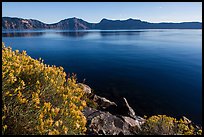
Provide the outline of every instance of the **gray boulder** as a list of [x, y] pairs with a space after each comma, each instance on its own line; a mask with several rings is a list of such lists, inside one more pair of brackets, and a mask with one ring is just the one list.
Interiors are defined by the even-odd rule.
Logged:
[[82, 87], [84, 92], [88, 94], [91, 94], [91, 88], [87, 85], [82, 83], [78, 83], [78, 85]]
[[117, 106], [117, 104], [116, 103], [109, 100], [103, 97], [102, 97], [95, 95], [94, 94], [93, 101], [97, 103], [101, 110], [102, 109], [106, 109], [111, 106]]
[[127, 115], [130, 117], [127, 117], [123, 116], [123, 119], [127, 121], [125, 122], [131, 123], [129, 124], [133, 125], [131, 124], [136, 125], [140, 128], [140, 124], [141, 126], [144, 122], [145, 123], [146, 120], [143, 118], [139, 116], [135, 115], [135, 111], [131, 108], [126, 99], [127, 98], [123, 98], [126, 106], [128, 108]]
[[127, 114], [131, 117], [135, 119], [135, 115], [136, 116], [134, 111], [129, 105], [126, 99], [127, 98], [123, 98], [125, 102], [125, 104], [128, 109], [128, 110]]
[[135, 128], [139, 129], [137, 127], [136, 121], [135, 123], [133, 119], [131, 123], [128, 117], [124, 118], [129, 120], [124, 120], [119, 117], [116, 116], [111, 114], [108, 112], [101, 111], [91, 108], [86, 107], [83, 111], [84, 114], [87, 119], [87, 134], [90, 135], [134, 135], [137, 130], [132, 130]]

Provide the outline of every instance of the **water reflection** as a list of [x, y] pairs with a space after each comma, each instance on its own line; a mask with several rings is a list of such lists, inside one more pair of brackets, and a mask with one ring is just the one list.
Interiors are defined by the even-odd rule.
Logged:
[[83, 37], [91, 32], [85, 31], [76, 31], [74, 32], [56, 32], [54, 33], [58, 35], [59, 33], [61, 36], [68, 37]]
[[128, 36], [129, 35], [138, 35], [142, 32], [146, 32], [144, 31], [102, 31], [100, 32], [101, 36], [105, 37], [103, 36], [113, 36], [124, 35]]
[[8, 32], [6, 33], [2, 33], [2, 37], [30, 37], [37, 36], [41, 36], [45, 34], [45, 32]]
[[96, 33], [101, 34], [99, 35], [103, 37], [110, 36], [127, 35], [125, 36], [130, 35], [138, 35], [142, 32], [145, 32], [143, 31], [66, 31], [68, 32], [64, 31], [62, 32], [2, 32], [2, 37], [31, 37], [40, 36], [48, 34], [54, 34], [59, 35], [65, 37], [83, 37], [90, 34]]

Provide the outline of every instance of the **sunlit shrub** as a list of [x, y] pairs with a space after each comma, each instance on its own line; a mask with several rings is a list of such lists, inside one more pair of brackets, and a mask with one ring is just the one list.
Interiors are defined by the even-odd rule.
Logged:
[[203, 130], [195, 128], [192, 124], [193, 123], [188, 123], [190, 122], [184, 119], [182, 119], [178, 120], [174, 118], [166, 116], [167, 115], [160, 115], [156, 116], [156, 115], [148, 118], [144, 124], [142, 125], [142, 129], [141, 134], [150, 135], [201, 135]]
[[[90, 108], [98, 109], [98, 104], [95, 102], [93, 100], [95, 94], [94, 93], [90, 93], [90, 94], [85, 93], [85, 95], [81, 98], [86, 101], [87, 107], [92, 107]], [[93, 91], [92, 90], [92, 92], [93, 92]]]
[[84, 134], [85, 131], [86, 119], [81, 110], [86, 106], [86, 102], [81, 99], [84, 93], [83, 92], [76, 82], [76, 76], [69, 77], [66, 81], [66, 73], [64, 72], [62, 67], [50, 66], [43, 63], [43, 59], [36, 60], [27, 55], [24, 50], [21, 54], [18, 50], [14, 51], [9, 47], [5, 47], [2, 42], [2, 134]]

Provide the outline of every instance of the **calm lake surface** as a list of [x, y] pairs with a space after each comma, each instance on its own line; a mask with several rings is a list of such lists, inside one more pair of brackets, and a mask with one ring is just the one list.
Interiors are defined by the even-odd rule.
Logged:
[[122, 97], [126, 97], [131, 107], [135, 110], [136, 114], [141, 116], [145, 115], [150, 116], [156, 114], [164, 114], [178, 118], [183, 115], [192, 120], [198, 124], [202, 124], [202, 37], [202, 30], [151, 29], [141, 30], [102, 31], [98, 30], [92, 31], [64, 31], [50, 30], [36, 31], [2, 32], [2, 38], [6, 45], [21, 51], [25, 49], [30, 56], [37, 59], [41, 57], [46, 64], [59, 66], [63, 66], [67, 73], [76, 73], [79, 83], [86, 79], [85, 84], [89, 85], [97, 94], [117, 102]]

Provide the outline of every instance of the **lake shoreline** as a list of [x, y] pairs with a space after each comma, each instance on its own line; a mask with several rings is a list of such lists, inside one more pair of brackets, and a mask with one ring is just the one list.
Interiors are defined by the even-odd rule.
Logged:
[[[138, 116], [128, 103], [128, 102], [125, 97], [120, 101], [124, 104], [121, 106], [116, 103], [111, 101], [104, 97], [100, 96], [99, 96], [95, 93], [93, 93], [93, 90], [87, 85], [82, 83], [78, 83], [85, 93], [85, 96], [89, 97], [88, 98], [87, 104], [88, 106], [82, 111], [85, 116], [86, 117], [88, 122], [86, 126], [87, 128], [86, 134], [89, 135], [133, 135], [142, 134], [143, 130], [141, 127], [144, 127], [145, 123], [148, 120], [146, 115], [145, 117]], [[188, 123], [193, 125], [196, 129], [197, 131], [202, 130], [202, 125], [198, 125], [193, 122], [184, 116], [183, 116], [178, 119], [184, 119], [184, 121]], [[101, 124], [100, 121], [99, 123], [100, 119], [104, 121]], [[105, 125], [109, 122], [109, 126]], [[114, 122], [118, 121], [117, 124]], [[158, 116], [162, 116], [163, 115], [158, 115]], [[147, 117], [151, 117], [153, 116], [149, 116]], [[172, 133], [168, 133], [166, 134], [170, 134]], [[95, 105], [92, 104], [95, 103]], [[93, 122], [95, 121], [96, 123]]]
[[138, 115], [144, 115], [167, 114], [171, 116], [176, 116], [181, 117], [185, 115], [189, 118], [199, 124], [202, 119], [202, 34], [202, 30], [173, 30], [159, 29], [161, 30], [119, 31], [106, 31], [100, 32], [96, 31], [90, 32], [73, 32], [55, 31], [49, 32], [45, 31], [39, 32], [13, 33], [9, 33], [2, 37], [2, 40], [9, 46], [20, 51], [25, 50], [33, 59], [43, 58], [45, 63], [51, 65], [62, 66], [66, 73], [72, 73], [77, 74], [77, 77], [80, 82], [85, 78], [87, 84], [91, 86], [97, 93], [119, 104], [123, 97], [125, 97]]

